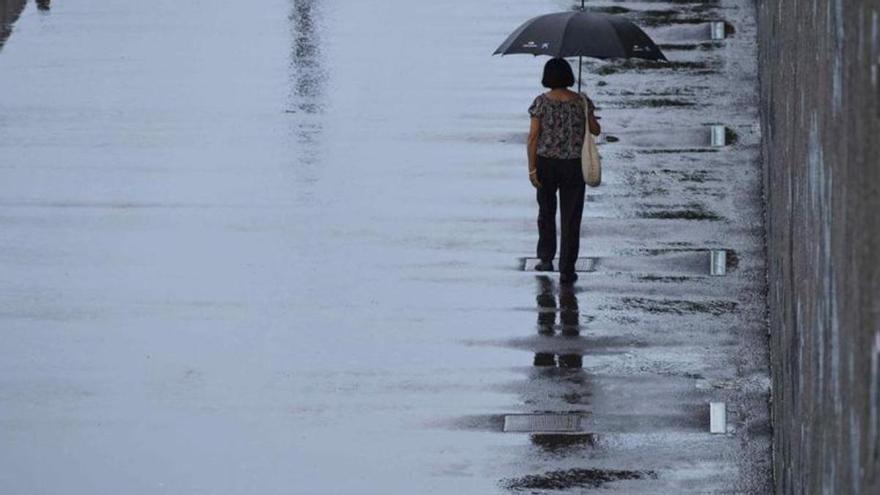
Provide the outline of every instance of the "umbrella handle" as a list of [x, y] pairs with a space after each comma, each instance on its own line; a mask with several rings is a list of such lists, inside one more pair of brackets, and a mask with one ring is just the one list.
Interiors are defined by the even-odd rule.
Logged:
[[[578, 58], [578, 93], [582, 92], [581, 91], [581, 76], [582, 58], [580, 55]], [[581, 11], [585, 10], [585, 6], [584, 4], [585, 0], [581, 0]]]
[[578, 58], [578, 93], [582, 92], [581, 91], [581, 74], [582, 58], [580, 55]]

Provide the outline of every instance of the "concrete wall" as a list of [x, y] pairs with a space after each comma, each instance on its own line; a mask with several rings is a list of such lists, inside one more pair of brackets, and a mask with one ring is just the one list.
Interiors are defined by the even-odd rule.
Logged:
[[779, 493], [880, 494], [880, 374], [877, 355], [880, 347], [880, 108], [878, 80], [880, 67], [880, 0], [758, 0], [760, 66], [768, 240], [769, 315], [772, 351], [775, 484]]

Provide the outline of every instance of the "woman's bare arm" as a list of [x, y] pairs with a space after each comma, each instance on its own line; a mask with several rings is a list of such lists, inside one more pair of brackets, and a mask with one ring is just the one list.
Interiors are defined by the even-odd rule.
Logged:
[[540, 187], [541, 185], [537, 177], [536, 166], [537, 144], [540, 133], [540, 120], [533, 116], [530, 120], [530, 127], [527, 142], [527, 150], [528, 164], [529, 178], [534, 187]]

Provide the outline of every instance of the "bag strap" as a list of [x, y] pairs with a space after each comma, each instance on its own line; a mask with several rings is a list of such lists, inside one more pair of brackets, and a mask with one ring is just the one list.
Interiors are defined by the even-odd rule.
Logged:
[[580, 95], [584, 105], [585, 127], [585, 139], [589, 133], [590, 135], [589, 108], [589, 102], [586, 95], [580, 92]]

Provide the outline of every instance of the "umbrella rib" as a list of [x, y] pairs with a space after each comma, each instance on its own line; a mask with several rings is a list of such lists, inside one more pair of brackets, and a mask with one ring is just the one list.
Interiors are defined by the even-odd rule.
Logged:
[[534, 20], [542, 16], [536, 16], [522, 23], [521, 25], [517, 27], [515, 31], [509, 35], [507, 39], [496, 49], [493, 55], [498, 54], [505, 55], [505, 50], [510, 48], [510, 47], [529, 26]]

